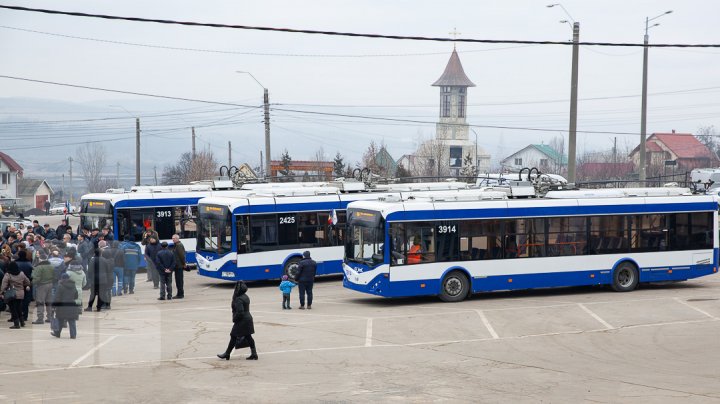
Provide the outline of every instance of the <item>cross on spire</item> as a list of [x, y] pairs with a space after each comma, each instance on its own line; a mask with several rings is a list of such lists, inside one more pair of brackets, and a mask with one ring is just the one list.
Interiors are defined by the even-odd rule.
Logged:
[[[453, 31], [452, 31], [448, 34], [454, 37], [452, 38], [455, 40], [457, 40], [457, 37], [461, 35], [461, 33], [457, 31], [457, 30], [454, 26]], [[455, 50], [455, 41], [453, 44]]]

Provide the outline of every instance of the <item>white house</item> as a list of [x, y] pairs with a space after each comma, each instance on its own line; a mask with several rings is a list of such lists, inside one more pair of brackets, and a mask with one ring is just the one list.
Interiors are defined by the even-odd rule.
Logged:
[[18, 199], [18, 177], [22, 177], [23, 169], [17, 162], [8, 155], [0, 151], [0, 204], [5, 200], [8, 202], [2, 204], [12, 204], [16, 197]]
[[562, 155], [548, 145], [540, 144], [531, 144], [507, 157], [501, 161], [502, 170], [517, 171], [523, 168], [531, 168], [536, 167], [542, 172], [556, 173], [560, 174], [567, 165], [567, 156]]

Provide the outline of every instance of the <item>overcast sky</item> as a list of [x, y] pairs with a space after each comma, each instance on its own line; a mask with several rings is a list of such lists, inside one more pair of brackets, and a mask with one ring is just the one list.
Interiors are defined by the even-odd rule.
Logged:
[[[260, 106], [263, 88], [249, 76], [235, 71], [250, 71], [270, 92], [274, 159], [287, 147], [295, 160], [308, 159], [321, 145], [329, 156], [338, 151], [355, 162], [371, 140], [385, 142], [395, 158], [413, 151], [419, 135], [433, 136], [433, 124], [366, 121], [360, 118], [302, 114], [281, 109], [388, 117], [434, 122], [438, 115], [439, 89], [430, 86], [442, 73], [454, 45], [447, 43], [358, 38], [166, 25], [0, 10], [0, 75], [170, 96]], [[198, 126], [199, 147], [208, 147], [227, 161], [227, 141], [233, 141], [233, 163], [248, 161], [256, 165], [264, 145], [261, 110], [187, 102], [171, 102], [134, 96], [0, 79], [0, 122], [102, 118], [124, 118], [110, 121], [0, 126], [1, 147], [32, 168], [51, 156], [71, 155], [79, 143], [90, 138], [104, 140], [115, 161], [119, 161], [124, 173], [132, 174], [134, 121], [128, 116], [143, 116], [143, 167], [164, 164], [189, 148], [189, 126]], [[136, 17], [319, 30], [445, 37], [456, 27], [462, 38], [570, 41], [571, 27], [558, 21], [570, 19], [560, 7], [548, 8], [546, 1], [254, 1], [26, 1], [0, 0], [1, 4]], [[457, 48], [467, 76], [477, 85], [469, 91], [468, 123], [475, 125], [479, 145], [497, 160], [531, 143], [549, 142], [554, 136], [567, 136], [570, 84], [571, 46], [501, 45], [458, 43]], [[720, 44], [720, 2], [714, 1], [564, 1], [563, 6], [581, 25], [581, 41], [642, 43], [646, 19], [672, 9], [650, 32], [650, 43]], [[648, 132], [695, 132], [701, 126], [719, 125], [720, 49], [664, 49], [650, 48]], [[642, 48], [582, 46], [580, 52], [579, 99], [579, 130], [639, 133]], [[615, 136], [620, 147], [635, 147], [640, 136], [604, 133], [578, 135], [578, 152], [609, 149]], [[31, 152], [22, 150], [28, 145], [49, 147]], [[18, 135], [18, 130], [32, 133], [29, 139]], [[59, 101], [51, 103], [19, 98]]]

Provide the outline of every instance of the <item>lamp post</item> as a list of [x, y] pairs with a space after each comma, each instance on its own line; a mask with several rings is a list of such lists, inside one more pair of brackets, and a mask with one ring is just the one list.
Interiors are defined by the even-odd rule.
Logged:
[[640, 146], [639, 169], [639, 181], [646, 181], [646, 125], [647, 103], [647, 80], [648, 58], [648, 43], [649, 39], [648, 32], [650, 28], [660, 25], [657, 23], [649, 26], [649, 22], [657, 19], [665, 15], [672, 13], [672, 9], [652, 18], [646, 18], [645, 29], [643, 53], [643, 65], [642, 88], [641, 115], [641, 135]]
[[[576, 145], [577, 123], [578, 82], [579, 43], [580, 23], [574, 20], [561, 3], [547, 5], [548, 8], [558, 6], [562, 9], [572, 22], [573, 32], [573, 41], [571, 81], [570, 113], [569, 122], [568, 163], [568, 182], [574, 185], [576, 178]], [[566, 19], [560, 23], [569, 23]]]
[[[141, 133], [140, 126], [140, 122], [139, 117], [135, 116], [136, 124], [136, 159], [135, 164], [136, 174], [135, 185], [138, 186], [140, 185], [140, 131]], [[110, 107], [119, 108], [126, 112], [126, 113], [132, 117], [135, 114], [130, 113], [127, 109], [119, 105], [110, 105]]]
[[245, 71], [235, 71], [238, 73], [242, 73], [250, 75], [263, 89], [264, 114], [265, 134], [265, 177], [270, 178], [271, 169], [271, 165], [270, 130], [269, 102], [269, 96], [268, 89], [264, 86], [256, 79], [252, 73]]
[[475, 163], [476, 171], [479, 172], [479, 168], [478, 151], [478, 135], [476, 131], [471, 127], [470, 129], [475, 135]]

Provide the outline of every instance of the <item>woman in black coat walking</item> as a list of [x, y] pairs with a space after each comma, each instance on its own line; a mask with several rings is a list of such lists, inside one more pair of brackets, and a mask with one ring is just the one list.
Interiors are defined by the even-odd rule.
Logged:
[[252, 354], [245, 359], [249, 360], [257, 360], [258, 357], [254, 340], [252, 336], [254, 333], [254, 325], [252, 316], [249, 309], [250, 300], [246, 293], [248, 289], [244, 282], [240, 281], [236, 285], [232, 299], [233, 327], [230, 334], [230, 340], [227, 348], [225, 352], [217, 355], [219, 358], [229, 360], [230, 354], [234, 348], [250, 347]]
[[76, 322], [79, 316], [78, 307], [76, 300], [78, 296], [76, 285], [70, 278], [69, 274], [63, 273], [57, 288], [53, 304], [58, 328], [50, 332], [52, 336], [59, 338], [66, 321], [68, 323], [70, 332], [70, 338], [75, 340], [77, 333]]

